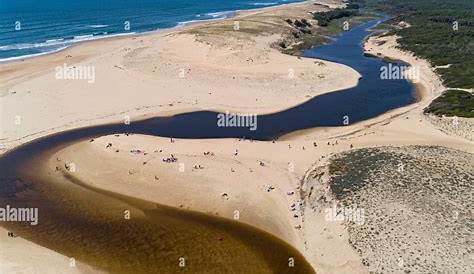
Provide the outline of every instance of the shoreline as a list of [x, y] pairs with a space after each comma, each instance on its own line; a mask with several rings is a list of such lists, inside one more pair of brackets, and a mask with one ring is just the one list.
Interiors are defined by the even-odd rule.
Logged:
[[[78, 46], [84, 43], [89, 43], [105, 39], [116, 39], [134, 37], [138, 37], [175, 31], [185, 30], [192, 27], [225, 20], [229, 20], [254, 13], [279, 8], [284, 8], [288, 6], [301, 5], [311, 2], [318, 2], [314, 0], [299, 0], [299, 2], [287, 3], [265, 7], [243, 10], [238, 10], [220, 11], [215, 13], [234, 13], [234, 15], [221, 18], [206, 19], [200, 20], [196, 20], [185, 22], [178, 22], [176, 26], [148, 31], [141, 32], [119, 33], [108, 35], [94, 39], [74, 42], [67, 46], [48, 52], [40, 53], [29, 55], [10, 57], [4, 59], [0, 59], [0, 65], [24, 61], [61, 52], [73, 47]], [[8, 59], [13, 58], [15, 59], [8, 60]]]
[[[56, 132], [97, 124], [106, 124], [121, 121], [126, 115], [132, 119], [181, 113], [185, 110], [196, 110], [227, 111], [239, 113], [272, 113], [301, 104], [320, 94], [356, 86], [360, 75], [353, 69], [343, 65], [324, 61], [325, 67], [316, 66], [313, 58], [299, 58], [283, 54], [269, 45], [278, 39], [281, 32], [258, 35], [252, 34], [256, 30], [260, 31], [263, 25], [278, 20], [282, 32], [287, 31], [283, 17], [309, 17], [307, 10], [318, 10], [313, 1], [268, 8], [263, 11], [252, 11], [238, 16], [243, 19], [244, 28], [251, 27], [248, 31], [230, 33], [229, 42], [224, 43], [220, 40], [222, 26], [229, 26], [235, 18], [185, 27], [179, 30], [171, 30], [134, 37], [121, 37], [85, 42], [61, 52], [19, 62], [0, 65], [0, 76], [5, 80], [0, 86], [1, 101], [5, 107], [3, 121], [5, 128], [0, 134], [5, 147], [0, 148], [1, 153], [21, 143]], [[64, 81], [55, 81], [51, 68], [64, 63], [77, 65], [94, 66], [99, 78], [94, 84], [85, 85], [79, 81], [71, 81], [73, 87]], [[99, 110], [86, 98], [99, 96], [105, 110]], [[22, 127], [10, 124], [16, 114], [22, 116]], [[185, 44], [196, 49], [196, 55], [183, 54]], [[294, 69], [296, 82], [287, 81], [289, 68]], [[129, 99], [134, 90], [141, 90], [139, 98]], [[189, 29], [204, 31], [204, 35], [188, 33]], [[181, 81], [178, 76], [181, 70], [185, 70], [186, 77]], [[36, 116], [44, 117], [39, 124], [32, 122]], [[31, 115], [27, 107], [38, 110], [35, 116]], [[246, 81], [244, 86], [233, 80], [238, 78]], [[88, 107], [80, 109], [77, 105], [85, 101]], [[230, 84], [222, 84], [227, 77]], [[220, 32], [207, 34], [208, 30]], [[235, 98], [230, 102], [228, 96]], [[153, 100], [144, 100], [144, 96]], [[123, 100], [128, 103], [121, 106]], [[179, 91], [180, 96], [173, 95]], [[256, 21], [262, 24], [249, 23]], [[24, 95], [27, 101], [21, 100]]]
[[[288, 201], [284, 191], [289, 188], [297, 188], [300, 181], [322, 156], [326, 159], [332, 154], [350, 150], [349, 144], [358, 147], [373, 147], [386, 145], [429, 144], [442, 144], [473, 153], [472, 144], [456, 137], [448, 137], [425, 119], [422, 112], [423, 106], [427, 104], [436, 96], [436, 92], [430, 92], [430, 85], [436, 86], [436, 79], [430, 81], [428, 73], [424, 88], [421, 92], [421, 100], [405, 107], [396, 109], [371, 119], [345, 127], [308, 129], [278, 141], [275, 148], [270, 142], [239, 142], [233, 139], [217, 140], [189, 140], [179, 139], [174, 147], [165, 139], [138, 135], [129, 137], [104, 136], [91, 145], [87, 141], [74, 144], [60, 151], [57, 156], [65, 160], [83, 156], [80, 166], [92, 165], [91, 170], [96, 162], [111, 157], [110, 152], [103, 149], [109, 141], [126, 152], [130, 145], [148, 146], [150, 150], [156, 146], [167, 146], [166, 153], [178, 151], [183, 159], [190, 161], [189, 165], [207, 149], [220, 150], [220, 157], [231, 162], [223, 164], [222, 170], [231, 168], [235, 164], [231, 154], [237, 146], [242, 153], [241, 168], [247, 170], [249, 165], [254, 169], [260, 168], [257, 161], [264, 161], [267, 170], [262, 171], [265, 179], [272, 181], [281, 193], [271, 199], [277, 206], [269, 206], [270, 201], [258, 202], [261, 211], [270, 208], [275, 209], [273, 218], [286, 224], [280, 226], [291, 230], [295, 219], [286, 211], [293, 201]], [[330, 224], [330, 232], [317, 234], [311, 224], [319, 224], [324, 221], [321, 217], [305, 213], [306, 225], [301, 233], [296, 233], [292, 236], [278, 235], [284, 240], [302, 252], [318, 273], [336, 273], [353, 270], [353, 273], [365, 273], [357, 255], [349, 246], [344, 244], [345, 238], [340, 239], [339, 233], [343, 234], [347, 232], [342, 224]], [[165, 199], [174, 206], [179, 207], [179, 199], [173, 202], [171, 197], [162, 197], [151, 191], [143, 180], [139, 190], [128, 186], [120, 190], [119, 185], [104, 182], [100, 186], [109, 190], [115, 188], [126, 194], [134, 193], [135, 196], [150, 198], [150, 195], [157, 195], [151, 199], [160, 202]], [[210, 193], [215, 195], [206, 200], [198, 196], [196, 189], [184, 190], [183, 194], [194, 199], [194, 206], [205, 212], [209, 206], [221, 210], [219, 205], [224, 202], [220, 197], [221, 192]], [[224, 185], [221, 178], [206, 168], [202, 175], [210, 189]], [[141, 167], [142, 160], [136, 160], [125, 155], [110, 168], [116, 168], [120, 165]], [[289, 175], [286, 170], [288, 158], [295, 160], [295, 172]], [[249, 193], [253, 195], [249, 200], [254, 201], [261, 195], [267, 194], [264, 189], [259, 189]], [[249, 218], [247, 221], [272, 229], [270, 224], [262, 224], [261, 218]], [[233, 195], [239, 191], [251, 191], [234, 185], [228, 195]], [[249, 183], [260, 180], [258, 175], [245, 175], [254, 176], [243, 182]], [[176, 169], [163, 170], [167, 176], [176, 173]], [[313, 235], [310, 243], [306, 244], [304, 235]], [[86, 156], [86, 152], [95, 151], [96, 158]], [[409, 54], [397, 52], [398, 56], [409, 59]], [[91, 174], [81, 173], [84, 178], [94, 178]], [[278, 155], [284, 155], [276, 159], [270, 156], [279, 151]], [[314, 140], [319, 144], [317, 148], [311, 147]], [[180, 113], [179, 108], [166, 113]], [[253, 210], [254, 206], [249, 201], [248, 210]], [[233, 177], [236, 183], [242, 183], [240, 178]], [[169, 184], [161, 187], [170, 187], [173, 191], [173, 184]], [[328, 234], [335, 239], [329, 240], [325, 238]], [[147, 174], [145, 169], [136, 174]], [[287, 144], [291, 144], [292, 150], [287, 148]], [[290, 176], [291, 180], [287, 181], [285, 176]], [[333, 140], [339, 140], [339, 144], [335, 144]], [[334, 241], [339, 241], [339, 245], [334, 245]], [[392, 52], [385, 50], [387, 56]], [[333, 144], [326, 146], [326, 141]], [[188, 155], [192, 148], [192, 154]], [[327, 258], [333, 256], [339, 258]]]
[[[41, 89], [42, 84], [34, 83], [22, 90], [17, 88], [17, 85], [22, 83], [40, 78], [47, 72], [48, 68], [56, 64], [65, 62], [76, 64], [80, 64], [86, 60], [96, 59], [99, 54], [95, 54], [97, 48], [91, 48], [89, 53], [86, 48], [92, 45], [109, 45], [117, 40], [120, 48], [124, 47], [120, 41], [128, 41], [132, 42], [142, 37], [151, 39], [154, 37], [165, 40], [164, 36], [171, 34], [175, 35], [179, 32], [175, 30], [169, 30], [158, 35], [156, 33], [133, 37], [118, 37], [107, 39], [85, 42], [74, 46], [57, 53], [41, 56], [23, 61], [13, 62], [0, 65], [0, 78], [9, 73], [18, 71], [14, 66], [22, 66], [26, 69], [23, 75], [21, 73], [13, 74], [13, 83], [4, 83], [12, 86], [4, 87], [5, 94], [0, 98], [2, 105], [7, 103], [12, 105], [13, 109], [20, 109], [25, 106], [28, 108], [29, 103], [21, 100], [16, 103], [10, 101], [11, 97], [29, 98], [37, 93], [38, 85]], [[37, 271], [44, 272], [49, 272], [49, 266], [54, 265], [59, 268], [61, 263], [58, 263], [59, 260], [65, 260], [64, 256], [51, 250], [46, 249], [33, 242], [21, 241], [10, 241], [10, 243], [4, 245], [0, 254], [0, 261], [7, 261], [11, 264], [2, 264], [2, 266], [7, 267], [6, 271], [19, 271], [25, 273], [33, 273]], [[33, 141], [46, 136], [74, 128], [88, 126], [87, 124], [93, 124], [102, 123], [97, 121], [96, 117], [92, 117], [88, 123], [80, 125], [74, 123], [77, 119], [66, 121], [66, 125], [60, 124], [49, 123], [50, 126], [41, 126], [41, 131], [30, 130], [25, 134], [19, 135], [27, 137], [19, 139], [13, 143], [11, 141], [5, 146], [0, 148], [0, 154], [7, 152]], [[32, 105], [29, 110], [33, 112], [36, 108], [35, 121], [51, 121], [65, 115], [53, 110], [49, 117], [47, 112], [42, 114], [40, 110], [45, 101], [53, 106], [62, 102], [57, 100], [56, 94], [62, 94], [62, 88], [58, 88], [50, 93], [54, 96], [54, 101], [48, 100], [48, 94], [41, 95], [37, 101], [33, 100]], [[163, 114], [178, 113], [183, 111], [183, 106], [178, 106], [179, 108], [168, 108], [152, 112], [146, 107], [142, 110], [147, 114], [153, 117], [156, 113]], [[347, 78], [354, 77], [354, 83], [350, 85], [356, 85], [357, 75], [354, 75], [352, 70], [345, 68], [342, 73]], [[22, 256], [14, 256], [18, 250], [23, 250], [28, 248], [32, 257], [26, 259]], [[117, 115], [112, 119], [106, 117], [110, 116], [105, 112], [105, 123], [109, 123], [121, 120], [124, 114]], [[65, 264], [64, 273], [78, 273], [84, 270], [80, 268], [72, 268]], [[291, 60], [291, 64], [296, 64], [297, 58], [289, 56], [277, 57], [282, 61]], [[39, 257], [44, 258], [44, 253], [52, 258], [40, 261], [33, 259]], [[49, 85], [49, 81], [46, 77], [45, 82], [45, 88], [52, 89]], [[197, 27], [193, 25], [184, 27], [179, 31]], [[344, 66], [328, 64], [339, 70]], [[65, 102], [73, 102], [75, 99], [65, 97]], [[216, 22], [208, 23], [203, 23], [201, 21], [199, 25], [209, 25], [216, 24]], [[5, 229], [1, 226], [0, 231], [3, 235], [7, 234]], [[280, 7], [271, 7], [270, 10], [284, 10]], [[10, 141], [3, 135], [0, 139], [3, 141]], [[270, 50], [279, 56], [284, 55], [274, 50]], [[256, 51], [255, 56], [261, 55], [261, 51]], [[15, 132], [19, 129], [15, 127], [10, 129]], [[68, 58], [68, 54], [74, 54], [74, 57]], [[192, 109], [201, 109], [198, 107], [192, 106]], [[226, 22], [223, 19], [217, 23]], [[339, 89], [345, 86], [333, 87]], [[66, 264], [70, 261], [66, 260], [63, 262]], [[69, 107], [65, 106], [61, 109], [66, 109]], [[290, 242], [285, 239], [281, 239], [286, 242]], [[15, 88], [13, 93], [11, 87]], [[24, 126], [30, 127], [28, 123]], [[121, 78], [121, 75], [114, 78]], [[22, 107], [15, 108], [15, 105]], [[285, 6], [285, 11], [289, 8]], [[108, 46], [112, 50], [115, 48]], [[305, 4], [297, 3], [302, 6]], [[186, 40], [185, 43], [192, 41]], [[79, 48], [82, 52], [78, 53]], [[79, 98], [88, 98], [82, 96]], [[46, 132], [43, 130], [49, 128]], [[190, 109], [191, 105], [186, 108]]]
[[[84, 147], [80, 147], [85, 145], [89, 147], [88, 140], [80, 143], [69, 146], [66, 150], [62, 150], [57, 156], [63, 159], [68, 159], [72, 157], [78, 157], [73, 155], [80, 155], [84, 152], [91, 148]], [[344, 247], [341, 246], [342, 242], [338, 246], [338, 253], [343, 249], [345, 255], [341, 256], [342, 260], [348, 260], [349, 264], [343, 264], [347, 267], [349, 265], [351, 270], [359, 269], [353, 273], [364, 273], [362, 269], [360, 269], [358, 265], [355, 260], [356, 260], [356, 255], [351, 255], [352, 251], [348, 246]], [[312, 141], [302, 141], [307, 138], [303, 138], [297, 137], [299, 138], [292, 138], [292, 140], [279, 141], [278, 143], [282, 143], [279, 147], [286, 147], [286, 143], [289, 142], [295, 146], [296, 143], [296, 146], [307, 145], [305, 146], [310, 147]], [[329, 252], [326, 250], [331, 250], [330, 245], [332, 245], [335, 243], [333, 241], [329, 241], [323, 248], [318, 244], [325, 243], [325, 240], [317, 238], [313, 245], [317, 244], [319, 248], [325, 252]], [[122, 140], [128, 143], [140, 143], [144, 145], [147, 143], [152, 143], [156, 145], [156, 141], [161, 138], [149, 137], [146, 136], [145, 139], [148, 139], [152, 142], [148, 142], [144, 140], [140, 141], [130, 142], [129, 138]], [[116, 146], [121, 144], [117, 144], [116, 137], [110, 136], [105, 136], [100, 138], [102, 140], [98, 141], [103, 145], [110, 141], [113, 141], [115, 147]], [[177, 139], [178, 144], [187, 143], [200, 143], [209, 141], [210, 142], [215, 142], [219, 140], [189, 140]], [[316, 262], [312, 261], [313, 266], [318, 268], [315, 270], [320, 270], [322, 269], [321, 273], [334, 273], [324, 267], [318, 260]], [[311, 223], [315, 221], [321, 222], [323, 221], [320, 216], [316, 218], [310, 215], [305, 218], [307, 218], [307, 222]], [[298, 250], [304, 250], [302, 243], [298, 244], [293, 240], [288, 241], [289, 238], [281, 237], [293, 245], [297, 247], [299, 246]], [[232, 144], [229, 146], [234, 146], [238, 144], [235, 140], [221, 140], [220, 142]], [[326, 152], [322, 152], [322, 155], [330, 155], [335, 152], [333, 148], [329, 147], [329, 150], [326, 150]], [[344, 233], [341, 227], [338, 228], [339, 225], [333, 224], [331, 229], [334, 229], [340, 232], [337, 233]], [[382, 144], [378, 144], [381, 146], [388, 144], [395, 145], [390, 140], [382, 141]], [[247, 143], [253, 146], [255, 150], [259, 145], [257, 144], [262, 144], [262, 142], [256, 142], [255, 144], [244, 142], [244, 144]], [[86, 157], [87, 162], [77, 162], [82, 166], [88, 164], [91, 159]], [[105, 189], [110, 189], [114, 187], [114, 185], [105, 186], [106, 185], [98, 183], [101, 187], [105, 187]], [[298, 164], [298, 166], [303, 167], [308, 166], [309, 163], [305, 159], [304, 164]], [[352, 127], [356, 127], [362, 130], [367, 130], [359, 125], [352, 125]], [[376, 147], [377, 145], [370, 141], [368, 147]], [[333, 129], [328, 132], [332, 132], [339, 131], [344, 129], [338, 128]], [[259, 218], [255, 219], [248, 220], [248, 222], [255, 225], [255, 221]], [[347, 151], [348, 147], [344, 148], [338, 148], [337, 151]], [[313, 132], [308, 132], [309, 136], [319, 136]], [[93, 155], [103, 155], [103, 152], [97, 152]], [[419, 107], [414, 108], [411, 104], [409, 112]], [[129, 190], [125, 191], [119, 191], [119, 192], [130, 194]], [[261, 159], [265, 156], [261, 155], [256, 157], [257, 159]], [[297, 171], [297, 174], [303, 174], [304, 169], [301, 171]], [[144, 194], [136, 193], [132, 196], [139, 196]], [[317, 252], [312, 248], [310, 246], [309, 250], [313, 250], [311, 252]], [[333, 137], [329, 137], [330, 142], [333, 142]], [[339, 141], [345, 143], [340, 143], [339, 145], [346, 143], [347, 146], [347, 141]], [[142, 138], [138, 134], [135, 138], [139, 138], [138, 140]], [[192, 193], [187, 193], [186, 196], [192, 196]], [[197, 145], [193, 145], [190, 147], [200, 147]], [[226, 147], [230, 145], [223, 145], [219, 147]], [[264, 142], [265, 143], [271, 146], [270, 142]], [[238, 149], [242, 151], [246, 151], [242, 148]], [[54, 161], [55, 157], [52, 157], [51, 161]], [[94, 143], [94, 147], [95, 146], [100, 143]], [[203, 148], [199, 148], [199, 150], [206, 150]], [[85, 178], [91, 179], [91, 177], [87, 176]], [[313, 256], [306, 254], [306, 257]], [[274, 147], [270, 149], [274, 152]], [[71, 153], [71, 149], [76, 152]], [[151, 191], [147, 191], [143, 193], [148, 193]], [[417, 143], [416, 139], [413, 143]], [[165, 144], [161, 140], [160, 143]], [[216, 144], [212, 143], [212, 147]], [[277, 153], [283, 155], [285, 153]], [[95, 160], [103, 159], [103, 157]], [[258, 227], [262, 227], [261, 223]], [[343, 268], [335, 268], [340, 270]], [[104, 146], [100, 146], [103, 147], [99, 150], [102, 150]], [[307, 156], [301, 155], [305, 158]], [[277, 236], [279, 234], [274, 232]], [[113, 157], [117, 160], [116, 156]], [[205, 202], [208, 203], [209, 199]], [[318, 143], [322, 143], [319, 140]], [[97, 146], [96, 149], [100, 149]], [[254, 149], [250, 149], [251, 152]], [[303, 175], [297, 175], [299, 177]], [[156, 198], [152, 199], [156, 201]], [[160, 198], [159, 201], [164, 198]], [[200, 211], [206, 211], [201, 209]], [[401, 116], [398, 120], [400, 121]], [[337, 139], [341, 140], [340, 137]], [[323, 128], [319, 130], [324, 130]], [[434, 140], [430, 142], [435, 142]], [[179, 206], [178, 204], [174, 206]], [[269, 229], [264, 229], [267, 231]], [[308, 231], [305, 232], [308, 234]], [[370, 121], [374, 119], [368, 120]], [[50, 167], [51, 169], [54, 167]], [[272, 227], [271, 225], [268, 227]], [[265, 206], [262, 207], [265, 208]], [[309, 254], [315, 254], [311, 253]], [[349, 134], [352, 135], [354, 134]], [[268, 152], [263, 152], [266, 153]], [[251, 156], [254, 157], [256, 156]], [[118, 160], [121, 161], [123, 160]], [[93, 181], [95, 180], [90, 180]], [[215, 184], [218, 185], [220, 184]], [[195, 192], [198, 193], [200, 192]], [[233, 193], [235, 192], [230, 192]], [[305, 213], [308, 214], [310, 213]], [[280, 218], [283, 219], [285, 218]], [[311, 228], [306, 228], [309, 229]]]

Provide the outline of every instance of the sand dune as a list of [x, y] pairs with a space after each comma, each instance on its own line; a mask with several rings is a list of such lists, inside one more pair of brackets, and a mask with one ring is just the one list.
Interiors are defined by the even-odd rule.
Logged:
[[[4, 150], [29, 140], [66, 129], [101, 123], [123, 121], [127, 115], [132, 121], [139, 118], [201, 109], [253, 113], [269, 113], [288, 108], [306, 101], [319, 94], [351, 87], [357, 84], [359, 76], [357, 72], [346, 66], [329, 62], [316, 63], [314, 59], [298, 58], [282, 54], [271, 47], [287, 29], [287, 24], [283, 19], [289, 16], [311, 18], [307, 12], [323, 8], [308, 3], [243, 13], [232, 19], [222, 22], [206, 23], [134, 37], [123, 37], [87, 42], [58, 53], [0, 66], [0, 89], [2, 112], [2, 126], [0, 134]], [[75, 68], [94, 69], [95, 79], [57, 80], [56, 68], [66, 65], [71, 71]], [[241, 29], [234, 31], [234, 21], [239, 21]]]
[[[303, 184], [331, 155], [353, 149], [382, 146], [438, 145], [473, 153], [472, 141], [442, 132], [423, 116], [422, 109], [444, 89], [441, 83], [427, 62], [397, 50], [393, 41], [380, 45], [370, 38], [366, 47], [368, 51], [399, 59], [421, 68], [420, 102], [395, 110], [373, 119], [346, 127], [308, 130], [291, 134], [274, 143], [242, 141], [232, 139], [210, 140], [179, 140], [138, 135], [103, 136], [92, 142], [86, 141], [77, 143], [57, 152], [43, 168], [45, 172], [55, 172], [56, 167], [73, 161], [77, 168], [75, 175], [97, 187], [164, 204], [233, 218], [235, 209], [240, 211], [240, 221], [254, 225], [283, 239], [303, 253], [318, 273], [368, 273], [359, 256], [348, 242], [349, 236], [344, 223], [324, 221], [324, 213], [314, 211], [299, 202], [305, 200]], [[135, 119], [145, 116], [162, 115], [198, 109], [226, 110], [253, 113], [268, 113], [288, 108], [303, 102], [316, 95], [356, 85], [359, 76], [353, 69], [326, 61], [324, 66], [319, 66], [312, 60], [282, 55], [269, 46], [279, 35], [271, 34], [261, 36], [241, 35], [219, 42], [217, 33], [194, 36], [190, 30], [234, 25], [232, 21], [192, 26], [185, 30], [173, 30], [150, 35], [91, 42], [48, 56], [0, 66], [0, 75], [4, 80], [0, 86], [3, 114], [2, 142], [5, 150], [32, 139], [65, 129], [106, 122], [123, 120], [126, 114]], [[50, 70], [65, 62], [76, 65], [94, 65], [98, 76], [94, 85], [82, 81], [51, 81], [55, 74]], [[240, 18], [247, 19], [264, 14], [273, 21], [273, 10], [305, 16], [309, 4], [244, 13]], [[17, 257], [11, 261], [23, 266], [22, 271], [28, 272], [28, 267], [37, 264], [36, 260]], [[13, 259], [8, 254], [27, 244], [10, 244], [0, 257], [1, 261]], [[178, 162], [169, 164], [161, 161], [172, 154], [178, 158]], [[21, 127], [11, 125], [16, 114], [22, 117]], [[289, 68], [294, 70], [295, 81], [288, 78]], [[135, 149], [145, 151], [148, 155], [131, 153]], [[53, 252], [53, 260], [65, 260]], [[327, 186], [320, 184], [320, 191], [327, 191]]]
[[[172, 143], [170, 139], [136, 135], [104, 136], [92, 142], [85, 141], [61, 150], [55, 157], [78, 164], [76, 175], [96, 186], [169, 205], [201, 211], [233, 219], [233, 212], [237, 209], [242, 212], [240, 221], [251, 224], [270, 232], [289, 242], [300, 250], [320, 273], [337, 273], [350, 270], [354, 273], [363, 273], [367, 271], [362, 265], [360, 258], [348, 243], [349, 236], [344, 224], [324, 221], [324, 214], [298, 205], [306, 197], [300, 196], [301, 184], [307, 176], [324, 163], [328, 157], [336, 153], [358, 148], [385, 146], [426, 145], [439, 145], [473, 153], [473, 147], [470, 141], [454, 136], [450, 136], [437, 129], [422, 113], [423, 109], [443, 88], [429, 66], [421, 66], [420, 99], [418, 103], [392, 111], [374, 119], [346, 127], [310, 130], [292, 134], [275, 143], [232, 140], [176, 140]], [[178, 162], [170, 164], [161, 161], [172, 154], [178, 158]], [[398, 52], [397, 57], [406, 57], [405, 61], [410, 61], [410, 55]], [[143, 150], [147, 155], [130, 153], [135, 149]], [[53, 158], [48, 169], [53, 170], [57, 164]], [[93, 169], [102, 163], [101, 173]], [[210, 151], [215, 155], [203, 155]], [[180, 171], [180, 162], [184, 169]], [[110, 143], [113, 147], [105, 148]], [[111, 177], [115, 180], [105, 180]]]

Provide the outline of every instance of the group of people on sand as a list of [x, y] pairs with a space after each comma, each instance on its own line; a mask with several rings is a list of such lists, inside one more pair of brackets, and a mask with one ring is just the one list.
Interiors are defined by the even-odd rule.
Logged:
[[[298, 219], [300, 217], [298, 213], [297, 214], [298, 208], [302, 206], [302, 201], [298, 201], [290, 205], [290, 210], [292, 213], [294, 218]], [[170, 157], [164, 158], [161, 160], [166, 163], [174, 163], [178, 161], [178, 158], [171, 154]], [[271, 192], [276, 189], [274, 186], [270, 185], [265, 188], [265, 192]], [[141, 154], [145, 151], [138, 149], [134, 149], [136, 150], [131, 150], [132, 153], [137, 154]], [[215, 154], [210, 151], [204, 151], [203, 154], [205, 156], [214, 156]], [[201, 164], [197, 164], [192, 167], [196, 170], [205, 168]], [[229, 194], [224, 192], [221, 196], [226, 200], [229, 200]], [[257, 160], [258, 164], [263, 167], [267, 165], [263, 161]], [[232, 156], [238, 156], [240, 151], [236, 148]], [[328, 142], [327, 145], [332, 146], [339, 144], [337, 140], [333, 143]], [[288, 191], [286, 194], [289, 196], [292, 196], [296, 193], [293, 191]], [[299, 230], [303, 227], [299, 224], [294, 227], [294, 228]], [[175, 141], [172, 137], [169, 142], [174, 143]], [[313, 146], [316, 147], [318, 146], [316, 142], [313, 142]], [[164, 150], [160, 149], [161, 150], [155, 150], [155, 152], [161, 152]], [[232, 167], [230, 172], [236, 172]], [[155, 180], [160, 180], [155, 174]], [[287, 145], [290, 149], [292, 148], [290, 144]], [[302, 147], [303, 151], [306, 148]], [[351, 149], [353, 146], [351, 143]], [[110, 147], [111, 145], [107, 146]], [[275, 141], [272, 142], [275, 143]]]
[[178, 157], [177, 159], [172, 153], [171, 156], [167, 158], [163, 158], [162, 161], [168, 163], [173, 163], [178, 161]]

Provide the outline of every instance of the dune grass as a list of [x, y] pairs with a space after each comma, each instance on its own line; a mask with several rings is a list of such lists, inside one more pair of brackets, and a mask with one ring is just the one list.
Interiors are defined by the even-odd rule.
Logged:
[[447, 90], [440, 96], [433, 101], [424, 111], [426, 113], [431, 113], [441, 117], [443, 115], [448, 116], [454, 116], [461, 117], [474, 118], [474, 95], [469, 92], [458, 90]]

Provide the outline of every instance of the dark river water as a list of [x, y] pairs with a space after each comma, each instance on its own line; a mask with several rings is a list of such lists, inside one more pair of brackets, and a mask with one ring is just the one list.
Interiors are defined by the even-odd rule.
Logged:
[[[293, 131], [315, 127], [342, 126], [347, 119], [350, 124], [371, 118], [388, 111], [415, 102], [414, 86], [404, 80], [380, 80], [380, 67], [386, 65], [385, 61], [364, 56], [361, 44], [369, 33], [367, 29], [375, 25], [378, 21], [370, 21], [338, 36], [336, 40], [329, 45], [305, 51], [305, 56], [320, 58], [345, 64], [355, 69], [363, 76], [357, 87], [318, 96], [303, 104], [281, 112], [258, 116], [256, 131], [243, 127], [217, 127], [217, 113], [205, 111], [188, 113], [167, 117], [158, 117], [126, 124], [102, 125], [62, 132], [27, 143], [4, 155], [0, 160], [0, 207], [39, 207], [39, 223], [36, 227], [24, 223], [0, 222], [2, 226], [26, 239], [103, 270], [115, 273], [312, 273], [313, 269], [299, 252], [283, 241], [254, 227], [219, 217], [173, 208], [93, 188], [65, 173], [62, 177], [52, 172], [41, 172], [41, 168], [53, 153], [72, 143], [89, 138], [116, 133], [135, 133], [166, 137], [187, 138], [248, 138], [262, 140], [270, 140]], [[130, 210], [133, 218], [125, 221], [123, 217], [124, 210]], [[185, 267], [179, 267], [180, 258], [185, 258]], [[296, 261], [293, 268], [288, 263], [290, 259]]]

